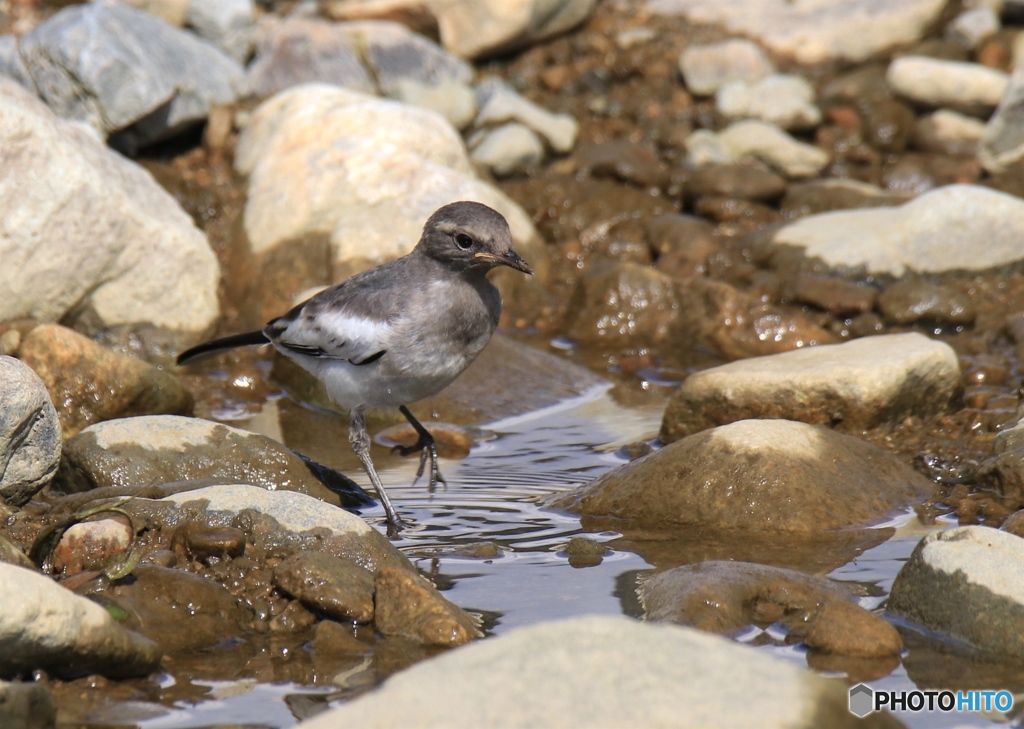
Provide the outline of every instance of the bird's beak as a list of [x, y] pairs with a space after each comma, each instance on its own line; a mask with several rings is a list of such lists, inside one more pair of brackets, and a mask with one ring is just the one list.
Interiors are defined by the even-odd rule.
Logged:
[[528, 275], [532, 275], [533, 271], [529, 264], [516, 254], [513, 250], [510, 249], [501, 255], [497, 255], [486, 253], [477, 253], [474, 257], [491, 261], [497, 264], [507, 266], [522, 272]]

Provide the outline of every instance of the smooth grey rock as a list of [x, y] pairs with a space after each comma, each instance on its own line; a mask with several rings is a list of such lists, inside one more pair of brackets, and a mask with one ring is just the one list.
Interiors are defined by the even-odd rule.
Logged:
[[[168, 415], [154, 415], [111, 420], [88, 427], [64, 444], [64, 457], [52, 488], [65, 493], [75, 493], [106, 487], [124, 488], [147, 484], [155, 485], [204, 479], [228, 483], [251, 484], [270, 490], [295, 491], [315, 497], [334, 506], [366, 503], [367, 499], [351, 481], [339, 484], [336, 490], [330, 489], [304, 460], [283, 445], [266, 437], [202, 419]], [[342, 483], [347, 480], [333, 472]]]
[[930, 191], [899, 207], [829, 212], [803, 218], [782, 228], [771, 237], [772, 246], [799, 247], [807, 258], [819, 260], [831, 268], [841, 270], [863, 270], [871, 274], [902, 276], [908, 271], [923, 273], [939, 273], [958, 270], [979, 271], [1014, 263], [1024, 258], [1024, 201], [1014, 196], [979, 186], [955, 184]]
[[728, 119], [754, 118], [772, 124], [786, 130], [806, 130], [818, 126], [822, 120], [821, 112], [815, 104], [815, 92], [810, 83], [801, 77], [793, 75], [773, 74], [754, 82], [732, 81], [720, 87], [716, 93], [716, 109]]
[[521, 172], [540, 163], [544, 156], [544, 145], [535, 133], [524, 125], [513, 122], [479, 134], [479, 137], [471, 140], [471, 157], [473, 161], [487, 168], [497, 176], [502, 177]]
[[18, 38], [13, 35], [2, 35], [0, 39], [0, 74], [10, 77], [26, 88], [35, 93], [36, 89], [18, 50]]
[[172, 135], [205, 119], [211, 106], [232, 103], [245, 92], [244, 73], [240, 65], [219, 50], [192, 35], [145, 13], [119, 4], [92, 3], [67, 7], [19, 39], [19, 52], [41, 98], [61, 117], [90, 124], [105, 136], [117, 133], [116, 144], [130, 151]]
[[696, 168], [707, 164], [736, 162], [747, 156], [755, 157], [791, 179], [815, 176], [825, 168], [830, 159], [829, 154], [820, 148], [798, 141], [774, 125], [760, 121], [748, 120], [734, 123], [717, 134], [708, 130], [697, 130], [686, 139], [687, 163]]
[[623, 520], [630, 525], [664, 531], [695, 528], [807, 533], [874, 525], [933, 491], [932, 483], [892, 455], [857, 438], [819, 426], [778, 419], [738, 421], [691, 435], [637, 460], [618, 467], [595, 480], [549, 499], [549, 504], [588, 516]]
[[664, 414], [660, 438], [667, 443], [708, 428], [750, 418], [780, 418], [830, 426], [856, 433], [879, 425], [894, 425], [911, 415], [925, 416], [946, 411], [959, 390], [960, 372], [957, 355], [950, 346], [917, 333], [865, 337], [836, 345], [821, 345], [778, 354], [746, 359], [707, 369], [690, 375], [672, 396]]
[[807, 65], [833, 61], [858, 62], [919, 40], [938, 18], [947, 4], [945, 0], [846, 0], [842, 2], [794, 2], [790, 0], [748, 0], [742, 3], [722, 2], [718, 0], [647, 0], [647, 8], [655, 14], [685, 15], [691, 22], [722, 25], [732, 32], [749, 37], [762, 43], [775, 53]]
[[0, 411], [0, 498], [10, 504], [19, 506], [26, 503], [53, 478], [60, 460], [61, 450], [61, 430], [56, 411], [44, 384], [31, 368], [14, 358], [0, 354], [0, 402], [4, 403]]
[[205, 237], [178, 204], [145, 170], [108, 149], [83, 127], [57, 118], [47, 107], [14, 82], [0, 76], [0, 198], [0, 292], [0, 320], [28, 318], [57, 322], [72, 311], [91, 311], [103, 326], [144, 322], [192, 333], [205, 331], [219, 315], [217, 289], [220, 279], [219, 264]]
[[240, 63], [245, 63], [252, 51], [255, 33], [254, 0], [190, 0], [185, 21], [199, 36], [218, 48], [231, 58]]
[[41, 573], [0, 562], [0, 601], [6, 608], [0, 612], [0, 675], [7, 676], [42, 669], [57, 677], [72, 678], [96, 672], [111, 677], [143, 676], [157, 669], [162, 654], [155, 643], [122, 627], [103, 607], [66, 589]]
[[1009, 85], [994, 113], [988, 121], [978, 154], [978, 160], [987, 171], [995, 173], [1001, 172], [1024, 157], [1024, 63], [1018, 64], [1010, 78]]
[[361, 51], [364, 60], [371, 70], [381, 93], [388, 96], [393, 96], [402, 82], [411, 81], [428, 86], [436, 86], [445, 83], [469, 84], [474, 76], [474, 69], [470, 64], [453, 55], [423, 36], [412, 32], [397, 23], [374, 21], [364, 21], [344, 24], [344, 29]]
[[474, 123], [477, 127], [501, 124], [512, 121], [521, 123], [542, 137], [555, 152], [564, 153], [570, 152], [575, 143], [579, 128], [577, 121], [567, 114], [555, 114], [526, 99], [500, 79], [490, 78], [477, 85], [476, 89], [478, 113]]
[[985, 117], [998, 105], [1009, 83], [1009, 76], [1004, 72], [978, 64], [944, 60], [920, 56], [904, 56], [894, 60], [888, 68], [886, 79], [895, 92], [912, 101], [932, 107], [945, 107]]
[[792, 663], [714, 635], [687, 628], [643, 623], [623, 617], [588, 616], [516, 629], [502, 636], [475, 643], [422, 662], [389, 678], [380, 688], [301, 724], [301, 729], [326, 729], [341, 726], [477, 728], [506, 729], [543, 726], [596, 729], [630, 726], [685, 727], [813, 727], [896, 726], [887, 714], [874, 714], [862, 723], [847, 711], [847, 687], [814, 674]]
[[978, 47], [987, 39], [999, 32], [1001, 25], [997, 11], [991, 7], [976, 7], [965, 10], [952, 20], [946, 28], [945, 34], [947, 38], [962, 45], [967, 48], [974, 49]]
[[761, 48], [751, 41], [742, 39], [731, 39], [717, 43], [704, 45], [698, 44], [689, 45], [679, 56], [679, 67], [687, 88], [696, 95], [705, 96], [711, 95], [730, 82], [742, 82], [753, 84], [775, 72], [775, 67]]
[[923, 538], [896, 577], [887, 605], [887, 611], [910, 619], [930, 629], [989, 652], [1019, 657], [1024, 656], [1024, 539], [1007, 532], [981, 526], [965, 526], [932, 533]]
[[0, 681], [0, 725], [8, 729], [52, 729], [56, 728], [57, 704], [52, 692], [41, 684], [33, 682], [8, 682]]

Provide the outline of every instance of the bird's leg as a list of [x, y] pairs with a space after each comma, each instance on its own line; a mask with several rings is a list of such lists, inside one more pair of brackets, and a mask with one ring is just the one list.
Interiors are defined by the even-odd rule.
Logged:
[[401, 405], [399, 410], [415, 430], [418, 436], [417, 442], [412, 447], [402, 446], [396, 446], [396, 450], [403, 456], [407, 456], [413, 453], [420, 452], [420, 462], [414, 483], [423, 475], [427, 459], [429, 457], [431, 468], [429, 490], [433, 492], [438, 482], [448, 485], [440, 472], [438, 464], [438, 458], [434, 438], [426, 429], [412, 414], [405, 405]]
[[369, 450], [370, 440], [366, 427], [363, 409], [356, 408], [351, 411], [349, 434], [350, 444], [371, 481], [376, 492], [385, 509], [387, 520], [387, 533], [389, 537], [397, 537], [404, 525], [402, 521], [397, 514], [384, 488], [371, 460]]

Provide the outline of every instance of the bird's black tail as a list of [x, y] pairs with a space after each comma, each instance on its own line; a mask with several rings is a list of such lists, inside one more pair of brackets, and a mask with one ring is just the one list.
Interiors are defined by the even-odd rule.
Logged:
[[197, 345], [179, 354], [176, 361], [179, 366], [205, 354], [238, 347], [265, 344], [269, 342], [262, 331], [253, 331], [217, 339]]

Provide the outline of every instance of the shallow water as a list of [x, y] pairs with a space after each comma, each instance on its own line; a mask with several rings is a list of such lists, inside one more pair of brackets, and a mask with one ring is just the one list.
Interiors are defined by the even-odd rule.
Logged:
[[[484, 429], [485, 437], [463, 461], [443, 460], [441, 465], [448, 484], [430, 493], [423, 481], [413, 486], [417, 460], [392, 457], [384, 448], [376, 455], [383, 481], [401, 514], [413, 524], [396, 544], [460, 606], [482, 615], [488, 635], [543, 621], [593, 613], [640, 615], [635, 589], [637, 575], [653, 566], [636, 554], [622, 550], [610, 551], [596, 567], [573, 568], [563, 548], [571, 537], [584, 532], [578, 518], [543, 507], [545, 496], [588, 480], [623, 462], [621, 445], [655, 437], [663, 408], [661, 402], [628, 408], [615, 400], [601, 388], [579, 399], [551, 409], [495, 423]], [[202, 727], [290, 727], [376, 682], [369, 658], [339, 667], [339, 673], [313, 685], [250, 679], [223, 681], [193, 679], [188, 701], [179, 701], [169, 710], [153, 704], [135, 705], [139, 712], [131, 718], [123, 714], [92, 726], [138, 726], [147, 729], [198, 729]], [[895, 535], [831, 572], [832, 579], [857, 583], [867, 589], [861, 605], [872, 609], [883, 603], [897, 572], [924, 533], [952, 525], [951, 521], [926, 528], [910, 512], [886, 525]], [[808, 653], [799, 646], [786, 645], [783, 627], [752, 628], [736, 638], [806, 667]], [[306, 443], [313, 456], [333, 465], [350, 463], [341, 419], [307, 410], [309, 418], [336, 424], [322, 441]], [[900, 713], [898, 717], [910, 727], [955, 726], [991, 726], [994, 719], [972, 714]], [[417, 556], [431, 548], [470, 544], [485, 541], [499, 545], [501, 555], [491, 560], [456, 556]], [[943, 677], [942, 659], [928, 660], [932, 648], [910, 650], [920, 656], [928, 678], [921, 688], [934, 687], [937, 675], [955, 686], [962, 678], [963, 663], [949, 662]], [[272, 400], [258, 417], [232, 423], [281, 438], [279, 407], [284, 403]], [[983, 688], [1024, 688], [1015, 671], [994, 666], [980, 679]], [[884, 678], [867, 682], [875, 688], [912, 690], [917, 687], [902, 664]], [[363, 515], [383, 531], [383, 509], [364, 510]], [[606, 543], [621, 535], [607, 531], [587, 536]]]

